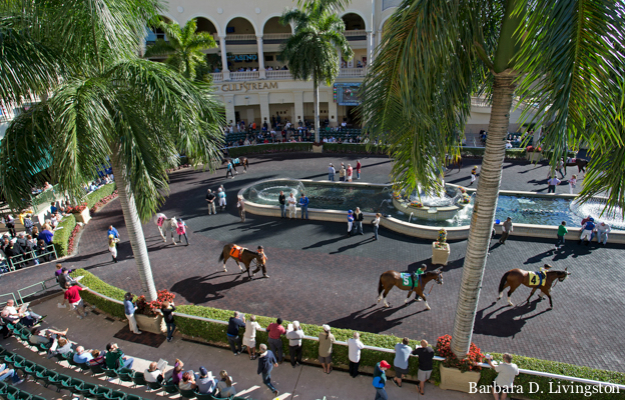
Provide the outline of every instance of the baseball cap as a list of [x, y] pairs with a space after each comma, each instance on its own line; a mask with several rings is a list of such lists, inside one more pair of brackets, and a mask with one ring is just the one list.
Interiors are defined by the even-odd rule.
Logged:
[[204, 367], [202, 366], [199, 368], [200, 376], [206, 376], [208, 373], [207, 369]]
[[390, 364], [384, 360], [383, 359], [380, 363], [380, 367], [385, 368], [390, 368]]

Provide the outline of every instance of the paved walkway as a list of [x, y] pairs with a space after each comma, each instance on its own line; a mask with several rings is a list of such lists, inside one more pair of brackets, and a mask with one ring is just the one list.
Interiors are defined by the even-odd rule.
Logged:
[[[78, 320], [73, 312], [57, 308], [57, 302], [61, 300], [61, 295], [34, 307], [37, 312], [48, 315], [45, 325], [63, 330], [69, 328], [68, 337], [71, 341], [88, 349], [104, 349], [107, 343], [116, 342], [126, 355], [136, 358], [132, 369], [143, 372], [151, 361], [158, 361], [161, 357], [173, 365], [176, 358], [184, 361], [185, 369], [197, 371], [201, 365], [217, 376], [221, 370], [226, 370], [234, 379], [238, 395], [256, 400], [267, 400], [275, 398], [263, 384], [260, 375], [256, 375], [257, 361], [250, 361], [246, 354], [236, 357], [228, 350], [186, 341], [177, 336], [170, 343], [165, 342], [156, 348], [113, 338], [116, 333], [128, 325], [124, 322], [111, 320], [103, 315], [95, 315], [91, 314], [82, 320]], [[321, 368], [306, 365], [294, 368], [286, 361], [272, 372], [272, 380], [280, 393], [279, 399], [319, 400], [324, 398], [331, 399], [373, 399], [376, 393], [371, 384], [371, 376], [362, 375], [354, 379], [345, 372], [335, 370], [329, 375], [324, 374]], [[124, 387], [80, 373], [74, 373], [70, 370], [27, 349], [14, 339], [4, 340], [2, 345], [33, 361], [64, 374], [68, 374], [90, 382], [135, 394], [147, 399], [163, 399], [162, 393], [146, 393], [144, 388], [132, 388], [126, 383]], [[460, 400], [465, 399], [491, 399], [490, 395], [472, 395], [451, 391], [444, 391], [433, 385], [427, 383], [426, 394], [428, 399]], [[389, 398], [396, 400], [413, 399], [419, 395], [414, 384], [407, 384], [399, 389], [389, 381], [387, 387]], [[33, 394], [38, 394], [51, 399], [61, 397], [53, 391], [31, 382], [19, 386]], [[69, 398], [64, 390], [62, 398]]]
[[[384, 309], [375, 303], [378, 276], [386, 270], [412, 270], [422, 263], [430, 263], [431, 243], [381, 230], [381, 241], [370, 241], [372, 234], [345, 238], [345, 224], [315, 221], [287, 220], [249, 215], [246, 223], [239, 222], [234, 201], [238, 189], [258, 180], [279, 177], [325, 179], [327, 162], [349, 162], [355, 165], [356, 157], [303, 154], [263, 156], [251, 159], [250, 171], [225, 181], [223, 168], [216, 173], [186, 170], [171, 175], [171, 194], [162, 210], [166, 215], [184, 218], [190, 229], [191, 247], [164, 244], [152, 221], [144, 226], [157, 289], [167, 288], [177, 293], [179, 303], [199, 304], [317, 324], [328, 323], [333, 326], [435, 341], [438, 336], [451, 333], [467, 241], [452, 242], [450, 262], [444, 269], [444, 285], [433, 288], [429, 300], [433, 311], [425, 311], [422, 303], [403, 304], [404, 294], [394, 289], [389, 295], [390, 309]], [[622, 263], [623, 246], [581, 247], [569, 242], [564, 251], [554, 254], [552, 240], [512, 238], [503, 246], [493, 246], [487, 265], [474, 333], [475, 344], [488, 351], [505, 352], [625, 372], [625, 346], [612, 346], [615, 333], [625, 329], [622, 319], [612, 317], [622, 313], [622, 283], [625, 279]], [[85, 267], [113, 285], [136, 292], [140, 289], [118, 201], [113, 202], [98, 214], [84, 230], [76, 257], [65, 262], [66, 266]], [[546, 262], [559, 269], [569, 268], [573, 275], [554, 289], [554, 310], [549, 311], [547, 302], [535, 302], [514, 308], [506, 307], [504, 302], [494, 303], [500, 278], [505, 271], [514, 268], [536, 270]], [[263, 244], [269, 257], [269, 279], [245, 280], [231, 260], [229, 273], [223, 273], [217, 259], [223, 245], [231, 242], [251, 247]], [[543, 190], [547, 167], [523, 163], [505, 163], [502, 189]], [[50, 277], [52, 266], [43, 266], [4, 276], [0, 281], [0, 293], [5, 293]], [[384, 157], [363, 157], [363, 181], [388, 183], [391, 163]], [[215, 216], [207, 216], [204, 197], [207, 188], [214, 188], [224, 183], [230, 203], [226, 212]], [[122, 237], [118, 264], [112, 264], [106, 246], [106, 227], [111, 223], [117, 227]], [[465, 163], [463, 171], [448, 174], [447, 182], [468, 184], [470, 168], [480, 160]], [[530, 291], [521, 287], [511, 298], [520, 305]], [[594, 357], [578, 357], [579, 353], [588, 351], [590, 347]]]

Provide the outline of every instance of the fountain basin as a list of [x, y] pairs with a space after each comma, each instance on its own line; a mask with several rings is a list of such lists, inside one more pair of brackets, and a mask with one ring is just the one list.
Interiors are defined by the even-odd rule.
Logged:
[[458, 205], [439, 207], [431, 207], [427, 206], [419, 207], [411, 206], [407, 200], [394, 198], [393, 196], [392, 203], [396, 209], [405, 213], [406, 214], [414, 214], [415, 218], [435, 220], [436, 221], [442, 221], [452, 219], [462, 207]]

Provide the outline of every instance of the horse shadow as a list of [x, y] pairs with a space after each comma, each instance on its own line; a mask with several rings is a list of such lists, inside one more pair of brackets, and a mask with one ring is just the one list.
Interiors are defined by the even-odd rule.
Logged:
[[[532, 301], [523, 303], [514, 307], [505, 305], [486, 313], [488, 309], [495, 306], [497, 301], [477, 312], [473, 332], [475, 334], [481, 334], [486, 336], [505, 337], [514, 337], [521, 332], [527, 321], [550, 311], [548, 308], [533, 315], [524, 316], [537, 310], [537, 305], [541, 302], [538, 298]], [[504, 311], [496, 315], [495, 314], [504, 309]]]
[[335, 251], [330, 252], [329, 254], [336, 254], [347, 251], [348, 250], [359, 247], [367, 243], [372, 242], [374, 241], [374, 237], [370, 237], [355, 243], [340, 247]]
[[[225, 292], [240, 285], [253, 281], [247, 277], [247, 274], [242, 274], [238, 272], [234, 273], [215, 272], [205, 276], [197, 276], [186, 278], [175, 283], [169, 290], [175, 292], [182, 296], [189, 304], [201, 304], [220, 299], [225, 297]], [[218, 279], [234, 275], [234, 279], [224, 282], [211, 283], [210, 280]]]
[[387, 331], [401, 324], [403, 320], [424, 312], [428, 310], [423, 309], [397, 318], [389, 318], [394, 314], [407, 308], [415, 305], [412, 301], [407, 304], [403, 304], [398, 307], [393, 307], [389, 308], [379, 307], [375, 304], [352, 313], [344, 317], [328, 322], [329, 325], [336, 328], [356, 330], [374, 333], [379, 333]]
[[[411, 273], [412, 272], [416, 272], [418, 268], [425, 264], [427, 267], [426, 271], [432, 271], [438, 268], [442, 268], [442, 272], [448, 272], [458, 268], [462, 268], [464, 260], [464, 257], [457, 260], [451, 261], [450, 260], [446, 266], [439, 264], [431, 264], [431, 257], [418, 261], [412, 263], [407, 266], [406, 271]], [[397, 271], [400, 272], [406, 272], [404, 271]]]

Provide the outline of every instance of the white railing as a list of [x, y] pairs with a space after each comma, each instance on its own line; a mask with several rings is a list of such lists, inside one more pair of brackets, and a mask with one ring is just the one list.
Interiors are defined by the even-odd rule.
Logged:
[[292, 79], [292, 76], [289, 70], [273, 70], [271, 71], [266, 71], [266, 78], [269, 79]]
[[213, 80], [213, 82], [219, 82], [223, 81], [223, 73], [219, 72], [221, 73], [211, 73]]
[[[523, 369], [519, 369], [519, 372], [524, 374], [544, 377], [548, 378], [595, 385], [607, 386], [617, 388], [620, 390], [625, 390], [625, 385], [606, 382], [562, 375]], [[207, 322], [226, 325], [230, 322], [208, 318], [184, 314], [176, 312], [175, 315], [183, 318], [187, 318]], [[80, 286], [97, 296], [118, 304], [123, 305], [123, 302], [101, 294], [83, 285], [82, 283], [78, 282]], [[394, 354], [396, 350], [392, 349], [365, 345], [364, 349]], [[319, 341], [318, 337], [306, 335], [302, 338], [313, 341]], [[348, 343], [343, 341], [335, 341], [334, 344], [347, 347]], [[444, 357], [434, 356], [434, 361], [443, 361]], [[481, 363], [478, 365], [485, 368], [490, 368], [489, 364]], [[267, 330], [261, 327], [260, 331], [265, 331]]]
[[259, 79], [259, 72], [257, 71], [247, 71], [245, 72], [230, 72], [230, 79], [234, 81], [240, 81], [255, 80]]
[[365, 76], [367, 72], [367, 68], [341, 68], [338, 77], [340, 78], [359, 77], [363, 77]]
[[485, 98], [477, 97], [472, 97], [471, 100], [471, 105], [477, 107], [491, 107], [491, 106], [487, 101]]
[[247, 41], [252, 40], [256, 41], [257, 39], [256, 35], [252, 34], [227, 34], [226, 37], [226, 41]]
[[359, 36], [366, 36], [366, 30], [347, 30], [343, 32], [344, 36], [348, 37]]
[[263, 35], [263, 40], [274, 40], [287, 39], [291, 37], [293, 33], [268, 33]]
[[19, 115], [23, 108], [27, 108], [36, 103], [40, 102], [40, 98], [38, 96], [34, 96], [30, 101], [26, 101], [18, 107], [15, 103], [10, 103], [0, 100], [0, 123], [8, 122], [12, 120]]

